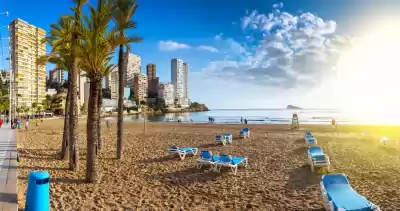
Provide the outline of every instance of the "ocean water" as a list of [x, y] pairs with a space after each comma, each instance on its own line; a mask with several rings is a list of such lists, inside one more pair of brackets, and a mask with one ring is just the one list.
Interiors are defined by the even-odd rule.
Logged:
[[[298, 110], [276, 109], [234, 109], [230, 110], [213, 110], [206, 112], [173, 113], [154, 116], [147, 116], [145, 121], [154, 122], [173, 122], [179, 120], [185, 122], [208, 123], [208, 117], [214, 117], [216, 123], [239, 124], [241, 117], [248, 119], [248, 124], [290, 124], [294, 112], [298, 114], [300, 124], [330, 124], [332, 119], [334, 119], [340, 124], [373, 124], [396, 125], [400, 125], [400, 111], [386, 111], [379, 113], [374, 112], [374, 115], [366, 113], [344, 112], [336, 110], [306, 109]], [[124, 121], [143, 121], [143, 115], [133, 115], [124, 117]]]

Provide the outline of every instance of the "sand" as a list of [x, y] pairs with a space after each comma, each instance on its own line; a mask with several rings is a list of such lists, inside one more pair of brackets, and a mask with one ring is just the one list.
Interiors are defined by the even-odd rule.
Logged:
[[[68, 162], [55, 159], [61, 145], [62, 131], [62, 120], [49, 120], [27, 132], [18, 132], [18, 146], [21, 157], [18, 173], [18, 195], [19, 207], [24, 207], [28, 173], [33, 170], [48, 170], [51, 176], [51, 210], [58, 210], [324, 210], [319, 185], [324, 170], [312, 174], [306, 162], [306, 153], [303, 136], [305, 129], [311, 129], [304, 126], [297, 132], [290, 132], [287, 125], [248, 125], [252, 131], [252, 137], [248, 139], [237, 139], [236, 135], [242, 126], [236, 125], [153, 123], [147, 124], [147, 135], [142, 134], [143, 124], [126, 123], [124, 135], [125, 145], [125, 158], [121, 161], [116, 160], [116, 124], [113, 122], [113, 133], [103, 130], [105, 145], [99, 156], [99, 166], [101, 174], [101, 182], [95, 185], [85, 183], [86, 142], [85, 121], [81, 121], [80, 130], [81, 164], [79, 172], [68, 171]], [[378, 146], [379, 136], [383, 134], [400, 137], [393, 128], [371, 127], [341, 127], [338, 132], [333, 132], [329, 126], [316, 126], [311, 128], [319, 143], [331, 158], [333, 173], [345, 173], [353, 186], [358, 192], [377, 204], [384, 210], [400, 210], [400, 153], [397, 149]], [[183, 147], [187, 146], [210, 150], [214, 153], [224, 152], [236, 156], [246, 156], [249, 160], [249, 167], [240, 169], [235, 177], [229, 169], [219, 173], [195, 168], [195, 162], [199, 157], [187, 157], [184, 161], [167, 155], [167, 147], [173, 144]], [[233, 145], [224, 146], [215, 144], [215, 135], [227, 132], [234, 135]], [[368, 130], [368, 135], [362, 132]]]

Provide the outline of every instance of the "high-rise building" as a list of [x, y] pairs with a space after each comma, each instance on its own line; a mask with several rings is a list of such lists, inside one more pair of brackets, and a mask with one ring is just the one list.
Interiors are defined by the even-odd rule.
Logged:
[[45, 65], [38, 65], [37, 61], [39, 57], [46, 55], [46, 44], [42, 40], [46, 37], [46, 32], [42, 29], [32, 25], [20, 19], [15, 19], [10, 23], [9, 28], [10, 33], [9, 34], [10, 69], [12, 76], [13, 83], [11, 90], [13, 91], [12, 96], [14, 96], [12, 104], [12, 112], [15, 112], [16, 107], [24, 106], [31, 107], [33, 102], [40, 103], [45, 99], [46, 93], [46, 74]]
[[174, 103], [174, 89], [173, 84], [169, 83], [160, 83], [158, 91], [158, 96], [159, 98], [164, 100], [166, 105], [173, 105]]
[[146, 67], [147, 78], [150, 79], [152, 79], [156, 77], [156, 65], [154, 64], [147, 64]]
[[156, 98], [158, 94], [159, 82], [159, 77], [156, 77], [156, 65], [154, 64], [148, 64], [146, 67], [147, 76], [148, 80], [148, 97], [155, 98]]
[[171, 60], [171, 81], [174, 87], [174, 97], [178, 104], [184, 106], [188, 105], [187, 94], [187, 66], [186, 64], [186, 69], [184, 63], [181, 59], [179, 59], [175, 58]]
[[127, 57], [125, 57], [124, 64], [124, 87], [133, 88], [134, 86], [134, 80], [135, 74], [136, 74], [140, 73], [141, 67], [141, 60], [140, 56], [134, 55], [136, 54], [129, 53]]
[[186, 105], [190, 104], [188, 102], [189, 95], [188, 97], [188, 67], [187, 63], [185, 63], [183, 64], [184, 72], [184, 93], [185, 105]]
[[118, 98], [119, 88], [118, 90], [119, 82], [119, 78], [118, 69], [116, 66], [111, 72], [109, 75], [109, 83], [111, 94], [111, 99], [116, 99]]
[[148, 94], [148, 82], [147, 75], [142, 73], [138, 73], [140, 74], [135, 74], [134, 81], [134, 94], [135, 98], [139, 100], [139, 101], [144, 100], [148, 97], [147, 92]]
[[64, 72], [63, 70], [55, 69], [54, 70], [50, 70], [50, 78], [51, 82], [56, 82], [62, 84], [64, 83]]

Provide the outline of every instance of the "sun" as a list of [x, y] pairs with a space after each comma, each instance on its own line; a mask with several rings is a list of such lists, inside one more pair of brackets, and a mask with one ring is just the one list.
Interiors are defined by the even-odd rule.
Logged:
[[354, 38], [351, 49], [342, 54], [337, 65], [337, 86], [339, 105], [341, 110], [369, 115], [379, 116], [388, 111], [400, 107], [400, 23], [390, 23], [369, 32], [365, 36], [358, 38]]

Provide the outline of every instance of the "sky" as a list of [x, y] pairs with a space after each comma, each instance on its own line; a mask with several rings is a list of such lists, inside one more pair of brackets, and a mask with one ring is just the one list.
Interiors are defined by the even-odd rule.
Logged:
[[[131, 52], [141, 57], [141, 71], [145, 72], [146, 64], [153, 63], [157, 65], [157, 74], [162, 82], [169, 82], [171, 77], [170, 62], [171, 58], [180, 58], [189, 65], [189, 95], [191, 100], [206, 104], [211, 108], [282, 108], [289, 104], [309, 108], [335, 108], [337, 104], [334, 92], [338, 85], [332, 80], [337, 76], [336, 65], [342, 51], [347, 49], [353, 37], [361, 36], [368, 33], [385, 21], [400, 18], [400, 0], [286, 0], [282, 1], [266, 0], [168, 0], [138, 0], [140, 5], [134, 17], [138, 28], [128, 32], [129, 35], [136, 35], [144, 37], [144, 42], [131, 44]], [[51, 1], [43, 0], [30, 1], [26, 0], [0, 0], [0, 12], [8, 10], [9, 16], [0, 16], [0, 26], [8, 25], [14, 18], [20, 18], [47, 31], [52, 23], [56, 22], [61, 15], [71, 14], [72, 0]], [[8, 58], [8, 30], [3, 26], [0, 30], [1, 40], [1, 57]], [[0, 69], [8, 69], [8, 63], [3, 59], [0, 63]], [[51, 69], [53, 65], [47, 65], [47, 71]], [[117, 64], [117, 56], [112, 61]], [[95, 0], [89, 0], [95, 4]]]

